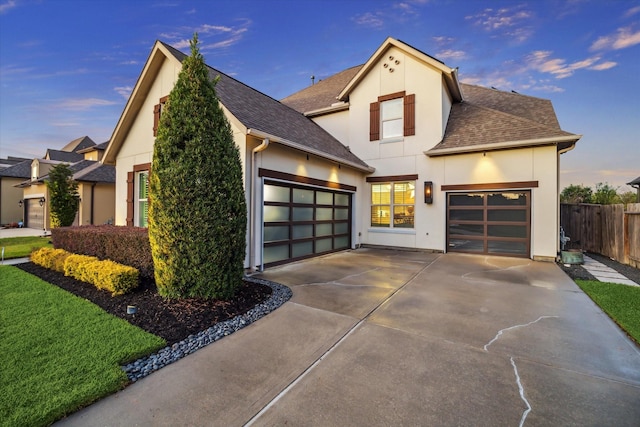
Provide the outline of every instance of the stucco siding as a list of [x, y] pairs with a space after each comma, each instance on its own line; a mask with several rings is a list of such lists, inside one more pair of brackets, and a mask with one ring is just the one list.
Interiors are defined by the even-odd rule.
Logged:
[[14, 187], [16, 185], [25, 180], [20, 178], [2, 177], [0, 180], [0, 224], [5, 224], [16, 223], [23, 220], [23, 210], [19, 207], [18, 202], [22, 199], [23, 189]]

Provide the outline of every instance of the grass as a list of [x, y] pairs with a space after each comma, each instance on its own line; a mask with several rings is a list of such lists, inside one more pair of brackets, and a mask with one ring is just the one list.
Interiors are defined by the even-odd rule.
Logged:
[[624, 330], [640, 345], [640, 287], [636, 287], [618, 284], [597, 281], [579, 280], [575, 280], [579, 287], [605, 312]]
[[0, 252], [4, 247], [4, 259], [10, 259], [15, 258], [28, 257], [33, 250], [43, 247], [52, 247], [49, 237], [28, 236], [30, 237], [27, 237], [0, 238]]
[[129, 380], [120, 366], [165, 346], [165, 341], [107, 313], [93, 304], [12, 266], [0, 266], [0, 354], [2, 359], [0, 373], [0, 426], [45, 426], [125, 386]]

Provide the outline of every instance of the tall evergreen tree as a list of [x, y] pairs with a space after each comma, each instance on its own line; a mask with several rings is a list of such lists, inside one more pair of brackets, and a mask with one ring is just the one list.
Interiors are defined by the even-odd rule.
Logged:
[[154, 263], [156, 284], [161, 295], [170, 298], [202, 297], [207, 298], [230, 298], [242, 279], [246, 245], [245, 241], [247, 218], [240, 154], [235, 144], [230, 126], [219, 104], [215, 89], [218, 78], [212, 81], [203, 58], [199, 51], [197, 33], [190, 43], [191, 55], [184, 59], [177, 81], [162, 111], [154, 151], [150, 177], [149, 214], [149, 235]]
[[52, 227], [69, 226], [73, 224], [78, 210], [78, 206], [80, 199], [78, 192], [78, 183], [72, 179], [73, 173], [67, 164], [62, 163], [53, 167], [49, 172], [49, 178], [46, 184], [49, 190], [49, 201]]

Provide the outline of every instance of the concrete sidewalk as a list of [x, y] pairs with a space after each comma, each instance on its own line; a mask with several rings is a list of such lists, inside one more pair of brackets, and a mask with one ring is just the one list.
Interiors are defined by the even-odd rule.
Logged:
[[260, 276], [292, 287], [293, 299], [261, 320], [141, 380], [58, 423], [62, 426], [177, 426], [306, 425], [310, 426], [433, 425], [598, 425], [637, 426], [640, 419], [640, 349], [554, 264], [521, 259], [361, 249], [331, 255], [267, 270]]
[[39, 236], [50, 236], [51, 233], [50, 230], [35, 229], [29, 228], [8, 228], [4, 229], [0, 229], [0, 238], [20, 237]]
[[597, 279], [602, 282], [617, 283], [632, 286], [640, 286], [639, 284], [629, 279], [615, 270], [585, 255], [584, 256], [584, 262], [583, 267]]

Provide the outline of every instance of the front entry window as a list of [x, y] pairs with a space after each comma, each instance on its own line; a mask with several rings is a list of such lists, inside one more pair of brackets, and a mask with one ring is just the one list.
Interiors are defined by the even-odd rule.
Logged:
[[137, 187], [136, 196], [137, 212], [136, 225], [140, 227], [148, 227], [148, 200], [149, 178], [149, 171], [139, 171], [136, 176], [136, 185]]
[[397, 228], [414, 228], [415, 190], [415, 183], [409, 181], [397, 182], [371, 183], [371, 227]]

